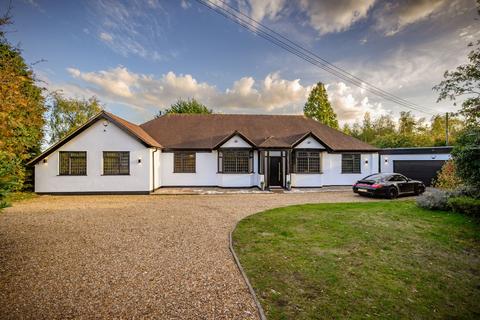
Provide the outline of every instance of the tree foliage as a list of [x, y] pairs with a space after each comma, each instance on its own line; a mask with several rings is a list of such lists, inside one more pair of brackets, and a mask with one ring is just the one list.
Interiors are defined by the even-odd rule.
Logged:
[[441, 169], [438, 173], [436, 178], [433, 184], [434, 187], [446, 190], [454, 190], [462, 185], [462, 180], [458, 176], [456, 170], [455, 164], [453, 160], [449, 160], [444, 163]]
[[159, 111], [157, 117], [161, 116], [164, 114], [212, 114], [213, 110], [209, 108], [195, 99], [196, 98], [192, 98], [186, 100], [180, 99], [169, 107], [163, 111]]
[[[422, 118], [416, 119], [411, 112], [401, 112], [400, 116], [397, 123], [391, 115], [382, 115], [372, 121], [369, 113], [366, 113], [362, 122], [356, 122], [351, 126], [347, 124], [342, 127], [343, 132], [366, 142], [381, 148], [408, 147], [437, 146], [442, 146], [446, 145], [446, 134], [445, 130], [446, 122], [445, 116], [440, 115], [436, 115], [431, 118], [429, 122]], [[464, 126], [464, 122], [458, 117], [451, 116], [449, 120], [449, 145], [454, 144], [457, 137]]]
[[457, 100], [461, 97], [467, 97], [463, 100], [460, 112], [466, 119], [467, 125], [476, 126], [480, 126], [480, 40], [476, 44], [470, 43], [469, 46], [474, 47], [468, 55], [469, 63], [459, 66], [453, 71], [447, 71], [443, 74], [445, 79], [433, 89], [439, 92], [438, 102], [447, 99], [454, 101], [455, 106]]
[[0, 128], [0, 173], [2, 177], [0, 184], [0, 195], [7, 191], [21, 187], [25, 176], [25, 164], [40, 152], [40, 147], [43, 136], [45, 104], [42, 94], [43, 90], [37, 83], [33, 71], [23, 58], [20, 49], [10, 44], [6, 37], [5, 28], [10, 22], [8, 14], [0, 19]]
[[102, 110], [103, 106], [98, 99], [94, 96], [88, 99], [67, 98], [59, 92], [55, 92], [51, 94], [50, 101], [50, 108], [48, 116], [48, 126], [51, 144], [55, 143], [63, 138], [72, 132]]
[[480, 188], [480, 127], [469, 126], [461, 133], [457, 139], [457, 143], [452, 151], [452, 156], [454, 160], [456, 169], [458, 175], [466, 184], [475, 187], [478, 191]]
[[303, 110], [305, 116], [313, 119], [317, 121], [333, 128], [338, 129], [339, 127], [338, 123], [337, 116], [333, 110], [329, 101], [328, 100], [328, 96], [325, 87], [323, 83], [319, 82], [311, 91], [308, 98]]

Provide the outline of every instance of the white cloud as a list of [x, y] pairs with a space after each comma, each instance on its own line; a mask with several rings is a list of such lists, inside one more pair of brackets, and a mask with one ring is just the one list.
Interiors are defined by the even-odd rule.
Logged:
[[167, 12], [163, 8], [158, 0], [139, 1], [131, 0], [125, 3], [112, 0], [96, 0], [91, 2], [89, 10], [90, 29], [95, 30], [101, 40], [114, 51], [126, 57], [133, 55], [156, 61], [163, 60], [170, 54], [166, 53], [159, 53], [156, 44], [164, 40], [166, 29], [169, 25], [169, 17]]
[[191, 4], [186, 0], [181, 0], [181, 6], [183, 9], [187, 9], [190, 8]]
[[68, 68], [67, 70], [73, 78], [80, 80], [81, 84], [74, 85], [75, 89], [68, 88], [77, 95], [84, 88], [88, 88], [88, 94], [94, 94], [109, 102], [126, 104], [139, 109], [152, 109], [164, 108], [180, 98], [195, 97], [217, 110], [244, 112], [267, 112], [293, 110], [300, 111], [311, 89], [311, 86], [302, 86], [299, 79], [291, 80], [281, 79], [277, 73], [268, 74], [262, 81], [257, 81], [251, 77], [244, 77], [233, 83], [232, 87], [222, 91], [205, 82], [199, 82], [191, 75], [178, 75], [171, 71], [158, 78], [151, 75], [139, 74], [130, 71], [124, 67], [120, 66], [112, 69], [95, 72], [83, 72], [75, 68]]
[[[194, 97], [218, 112], [296, 114], [302, 113], [303, 106], [314, 85], [302, 85], [299, 79], [290, 80], [282, 79], [278, 73], [270, 73], [263, 79], [257, 80], [252, 77], [243, 77], [233, 83], [231, 87], [221, 91], [215, 86], [205, 82], [200, 82], [191, 75], [178, 75], [171, 71], [159, 77], [131, 72], [127, 68], [120, 66], [112, 69], [95, 72], [83, 72], [75, 68], [67, 69], [71, 76], [81, 82], [61, 86], [67, 94], [82, 96], [98, 96], [101, 100], [110, 104], [121, 104], [129, 106], [148, 116], [155, 113], [159, 109], [167, 107], [178, 99]], [[374, 116], [387, 113], [381, 103], [371, 102], [365, 91], [359, 88], [349, 86], [342, 82], [336, 82], [326, 85], [328, 95], [334, 109], [342, 123], [346, 122], [351, 123], [358, 119], [363, 118], [363, 114], [368, 111]]]
[[376, 29], [382, 31], [386, 36], [390, 36], [394, 35], [410, 25], [427, 19], [433, 15], [439, 12], [445, 11], [445, 5], [455, 3], [455, 1], [441, 0], [416, 0], [414, 1], [406, 0], [395, 2], [387, 3], [375, 13], [376, 19]]
[[260, 21], [266, 18], [271, 20], [275, 20], [278, 16], [286, 4], [286, 0], [242, 0], [238, 2], [239, 7], [244, 11], [246, 11], [249, 16], [254, 19]]
[[337, 82], [326, 85], [327, 92], [332, 106], [338, 117], [341, 123], [352, 123], [356, 120], [362, 120], [365, 112], [369, 112], [374, 117], [389, 113], [383, 107], [381, 103], [375, 102], [371, 102], [363, 89], [349, 86], [342, 82]]
[[306, 0], [300, 0], [300, 7], [309, 18], [309, 24], [321, 35], [330, 33], [346, 31], [354, 24], [362, 19], [366, 18], [369, 11], [376, 0], [344, 0], [328, 1]]
[[110, 34], [105, 32], [101, 32], [99, 36], [101, 40], [105, 41], [106, 42], [111, 43], [113, 40], [113, 36]]

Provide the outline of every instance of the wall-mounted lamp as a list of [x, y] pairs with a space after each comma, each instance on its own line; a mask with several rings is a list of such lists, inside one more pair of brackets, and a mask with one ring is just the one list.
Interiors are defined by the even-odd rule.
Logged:
[[388, 158], [385, 158], [384, 161], [385, 165], [388, 164]]
[[365, 165], [368, 165], [368, 159], [365, 160]]
[[44, 158], [43, 160], [43, 164], [45, 164], [46, 165], [48, 160], [46, 159], [48, 158]]
[[431, 157], [432, 159], [436, 159], [436, 155], [432, 155]]
[[106, 132], [106, 129], [109, 124], [110, 123], [106, 120], [103, 121], [104, 130], [102, 131]]
[[142, 159], [140, 156], [138, 159], [138, 164], [141, 164], [142, 163]]

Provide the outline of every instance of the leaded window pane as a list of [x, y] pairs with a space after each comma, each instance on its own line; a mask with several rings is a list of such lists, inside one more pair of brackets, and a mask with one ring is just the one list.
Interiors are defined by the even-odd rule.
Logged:
[[129, 175], [129, 152], [105, 151], [103, 154], [103, 175]]
[[86, 167], [87, 163], [86, 156], [86, 152], [83, 151], [79, 152], [65, 152], [63, 151], [59, 153], [60, 158], [59, 175], [87, 175]]
[[321, 169], [320, 152], [316, 151], [296, 151], [295, 154], [296, 160], [295, 158], [296, 172], [299, 173], [320, 173]]
[[248, 150], [222, 150], [220, 155], [222, 168], [222, 173], [248, 173], [253, 171], [253, 155], [252, 151]]
[[193, 152], [178, 152], [174, 153], [174, 172], [177, 173], [195, 173], [196, 169], [196, 154]]
[[342, 173], [361, 173], [360, 162], [360, 154], [342, 154]]

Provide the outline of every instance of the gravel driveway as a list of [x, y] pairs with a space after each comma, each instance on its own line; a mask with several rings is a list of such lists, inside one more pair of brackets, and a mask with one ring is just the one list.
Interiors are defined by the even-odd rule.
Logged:
[[114, 318], [211, 319], [242, 319], [257, 318], [255, 305], [228, 249], [228, 234], [237, 221], [248, 215], [265, 209], [299, 203], [368, 201], [349, 192], [323, 192], [299, 194], [249, 194], [190, 196], [45, 196], [18, 203], [0, 213], [0, 318], [64, 319], [69, 318]]

